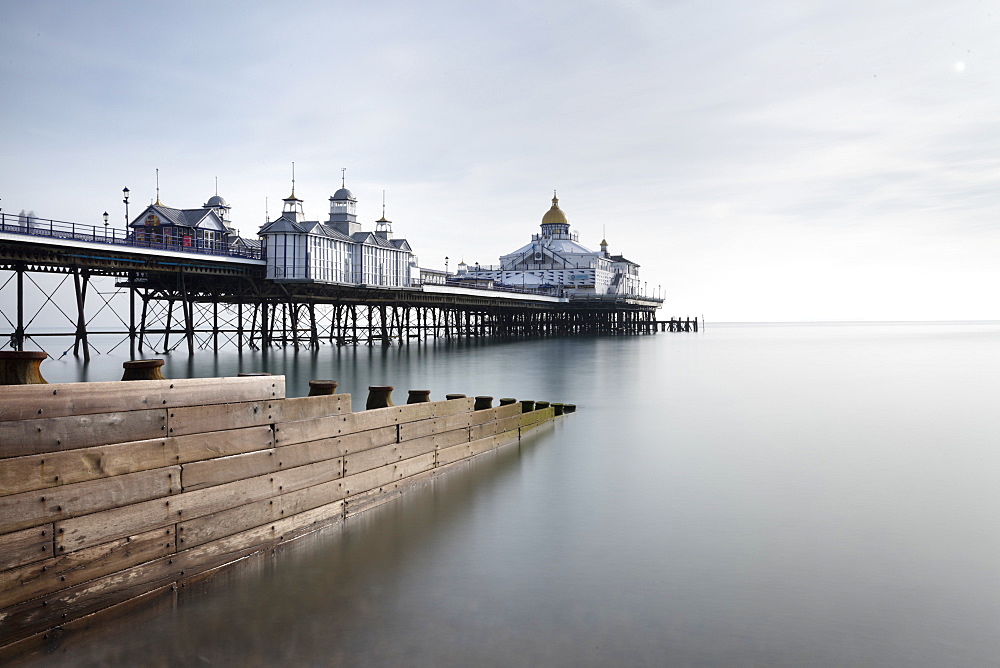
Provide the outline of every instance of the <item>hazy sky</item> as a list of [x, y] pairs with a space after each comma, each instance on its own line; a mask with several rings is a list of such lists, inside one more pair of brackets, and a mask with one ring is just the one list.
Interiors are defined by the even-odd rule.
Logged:
[[134, 215], [155, 196], [155, 168], [160, 170], [161, 200], [178, 208], [201, 206], [218, 184], [243, 235], [253, 235], [265, 218], [265, 196], [273, 219], [289, 190], [292, 161], [308, 218], [324, 220], [344, 166], [366, 230], [380, 214], [383, 188], [396, 235], [407, 237], [423, 265], [443, 267], [445, 257], [486, 264], [526, 243], [547, 209], [554, 188], [579, 240], [594, 250], [605, 233], [612, 251], [640, 263], [642, 280], [667, 291], [663, 315], [704, 315], [709, 320], [1000, 319], [1000, 187], [1000, 5], [970, 1], [690, 2], [620, 1], [526, 2], [61, 2], [0, 0], [0, 85], [0, 205], [5, 213], [33, 209], [39, 216], [97, 224], [106, 209], [123, 226], [122, 186], [131, 188]]

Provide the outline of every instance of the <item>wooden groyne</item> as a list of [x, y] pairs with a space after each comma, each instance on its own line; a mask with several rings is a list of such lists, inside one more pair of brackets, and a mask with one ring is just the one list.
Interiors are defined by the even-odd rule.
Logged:
[[353, 412], [348, 393], [286, 399], [283, 375], [231, 378], [21, 385], [0, 387], [0, 658], [40, 650], [53, 629], [71, 630], [75, 621], [139, 598], [170, 592], [231, 563], [369, 509], [481, 453], [518, 442], [524, 432], [570, 409], [559, 404], [542, 408], [505, 398], [496, 408], [489, 397], [463, 397]]

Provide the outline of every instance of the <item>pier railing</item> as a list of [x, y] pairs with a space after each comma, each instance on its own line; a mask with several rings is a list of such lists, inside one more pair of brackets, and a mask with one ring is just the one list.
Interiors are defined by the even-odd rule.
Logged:
[[89, 242], [103, 244], [209, 255], [261, 259], [262, 253], [256, 250], [233, 247], [224, 242], [207, 242], [203, 240], [191, 240], [189, 244], [158, 241], [140, 238], [131, 230], [18, 215], [0, 213], [0, 232], [55, 239]]

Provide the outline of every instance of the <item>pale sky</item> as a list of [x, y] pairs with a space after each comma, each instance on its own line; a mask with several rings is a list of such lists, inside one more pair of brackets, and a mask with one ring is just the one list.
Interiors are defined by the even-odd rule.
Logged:
[[444, 268], [444, 257], [491, 265], [535, 234], [555, 189], [579, 241], [595, 250], [605, 234], [611, 250], [639, 263], [642, 280], [667, 292], [662, 316], [700, 315], [718, 321], [1000, 319], [1000, 224], [1000, 4], [967, 1], [847, 2], [656, 2], [651, 0], [519, 2], [64, 2], [0, 0], [0, 122], [0, 205], [6, 214], [32, 209], [38, 216], [100, 225], [105, 209], [118, 227], [125, 225], [121, 189], [130, 187], [133, 216], [155, 197], [155, 169], [160, 169], [161, 201], [177, 208], [198, 207], [219, 188], [244, 236], [252, 236], [265, 219], [265, 196], [272, 219], [290, 190], [291, 162], [308, 219], [325, 220], [344, 166], [366, 230], [380, 215], [383, 188], [396, 235], [407, 238], [424, 266]]

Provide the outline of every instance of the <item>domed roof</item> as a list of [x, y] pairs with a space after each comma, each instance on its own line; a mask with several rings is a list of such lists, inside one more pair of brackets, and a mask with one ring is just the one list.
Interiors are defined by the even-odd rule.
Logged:
[[558, 199], [554, 194], [551, 207], [544, 215], [541, 222], [542, 225], [556, 224], [569, 225], [567, 218], [563, 211], [559, 208]]
[[343, 187], [335, 192], [331, 199], [338, 200], [342, 200], [346, 199], [350, 200], [354, 200], [355, 198], [350, 190], [346, 189], [346, 187]]
[[223, 207], [228, 206], [226, 200], [222, 197], [218, 195], [215, 195], [209, 198], [205, 206], [208, 207], [217, 207], [221, 206]]

